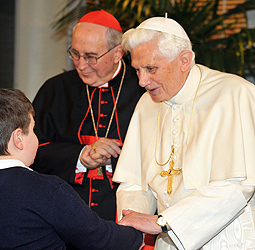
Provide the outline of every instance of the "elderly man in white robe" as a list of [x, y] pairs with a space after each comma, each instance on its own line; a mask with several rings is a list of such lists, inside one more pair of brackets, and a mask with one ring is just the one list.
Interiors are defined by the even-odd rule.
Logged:
[[132, 65], [136, 70], [139, 77], [139, 84], [147, 90], [140, 100], [133, 115], [113, 180], [121, 183], [117, 193], [117, 205], [120, 224], [133, 226], [145, 233], [158, 235], [155, 248], [160, 250], [179, 249], [193, 250], [198, 249], [232, 249], [255, 249], [255, 200], [254, 196], [255, 176], [255, 89], [254, 85], [238, 76], [213, 70], [201, 65], [195, 64], [194, 54], [190, 40], [182, 27], [171, 18], [155, 17], [142, 22], [136, 29], [131, 29], [124, 34], [122, 45], [126, 50], [131, 52]]

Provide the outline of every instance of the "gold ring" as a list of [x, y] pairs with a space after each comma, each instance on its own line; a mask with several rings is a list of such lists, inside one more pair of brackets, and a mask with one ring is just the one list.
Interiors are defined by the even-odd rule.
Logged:
[[94, 151], [97, 147], [98, 146], [93, 146], [92, 148]]

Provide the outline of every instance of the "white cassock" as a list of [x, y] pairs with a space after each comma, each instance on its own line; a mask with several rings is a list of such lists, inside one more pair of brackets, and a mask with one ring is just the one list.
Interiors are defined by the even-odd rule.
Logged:
[[[148, 93], [144, 94], [140, 100], [133, 115], [113, 179], [116, 182], [121, 182], [117, 195], [118, 216], [120, 216], [122, 209], [127, 208], [145, 213], [154, 214], [157, 208], [158, 213], [163, 215], [172, 229], [166, 234], [160, 233], [156, 243], [156, 250], [185, 249], [189, 250], [202, 249], [224, 250], [245, 249], [255, 249], [255, 200], [254, 196], [255, 176], [255, 86], [242, 78], [231, 74], [222, 73], [200, 65], [194, 65], [184, 86], [178, 94], [170, 100], [162, 103], [154, 102]], [[157, 162], [166, 163], [171, 153], [171, 145], [175, 146], [174, 169], [182, 168], [182, 173], [173, 177], [173, 192], [168, 196], [168, 177], [161, 177], [160, 172], [168, 170], [168, 163], [160, 167], [155, 160], [155, 152], [157, 132], [158, 130]], [[161, 106], [159, 121], [159, 129], [157, 125], [159, 106]]]

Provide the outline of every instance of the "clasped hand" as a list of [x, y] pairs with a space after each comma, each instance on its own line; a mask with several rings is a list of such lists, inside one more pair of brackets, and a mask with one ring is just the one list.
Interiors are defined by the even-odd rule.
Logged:
[[121, 148], [120, 150], [121, 143], [115, 140], [111, 140], [106, 138], [101, 138], [94, 143], [85, 147], [81, 154], [80, 159], [81, 163], [87, 168], [90, 169], [94, 169], [103, 166], [112, 164], [111, 163], [111, 157], [117, 158], [116, 157], [121, 153]]

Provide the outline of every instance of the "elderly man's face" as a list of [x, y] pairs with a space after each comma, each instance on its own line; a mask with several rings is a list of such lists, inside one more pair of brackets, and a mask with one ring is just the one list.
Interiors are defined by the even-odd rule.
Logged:
[[152, 40], [149, 42], [141, 45], [136, 48], [131, 50], [132, 65], [136, 70], [137, 74], [139, 78], [139, 85], [144, 88], [149, 92], [151, 96], [154, 101], [165, 101], [169, 100], [179, 92], [183, 85], [185, 81], [183, 78], [183, 74], [180, 70], [181, 64], [179, 57], [177, 57], [174, 61], [170, 62], [166, 57], [163, 57], [159, 50], [155, 40]]
[[[103, 26], [91, 23], [78, 23], [73, 32], [72, 41], [72, 48], [81, 55], [87, 54], [92, 55], [98, 57], [108, 51], [105, 36], [107, 28]], [[112, 77], [118, 65], [118, 61], [115, 60], [115, 54], [117, 47], [116, 47], [98, 60], [96, 64], [92, 65], [88, 64], [81, 56], [78, 61], [72, 60], [78, 73], [83, 82], [91, 86], [97, 87], [109, 81]]]

